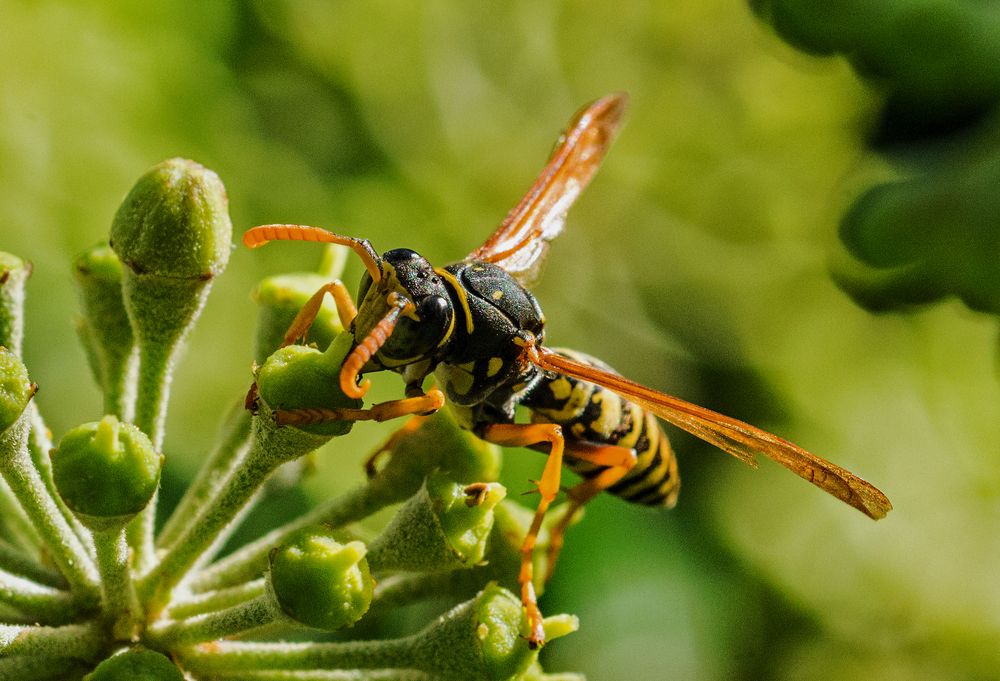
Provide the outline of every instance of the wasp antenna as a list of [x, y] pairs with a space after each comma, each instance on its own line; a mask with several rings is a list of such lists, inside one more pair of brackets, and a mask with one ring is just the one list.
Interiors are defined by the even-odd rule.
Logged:
[[380, 282], [382, 275], [381, 259], [368, 240], [339, 235], [318, 227], [304, 225], [282, 224], [271, 224], [253, 227], [243, 234], [243, 244], [250, 248], [257, 248], [271, 241], [304, 241], [336, 244], [346, 246], [355, 251], [361, 259], [366, 269], [376, 284]]
[[365, 395], [370, 386], [370, 382], [367, 378], [359, 385], [356, 380], [362, 368], [378, 351], [387, 341], [394, 329], [401, 313], [413, 308], [413, 303], [394, 292], [389, 296], [388, 302], [392, 307], [385, 316], [372, 329], [369, 333], [352, 351], [343, 364], [340, 375], [340, 386], [343, 393], [349, 397], [360, 399]]

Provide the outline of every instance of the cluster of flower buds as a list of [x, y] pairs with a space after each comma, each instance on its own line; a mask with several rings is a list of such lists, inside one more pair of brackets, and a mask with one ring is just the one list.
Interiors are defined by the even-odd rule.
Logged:
[[[21, 680], [230, 679], [350, 679], [358, 681], [571, 680], [578, 676], [545, 674], [525, 637], [526, 618], [516, 595], [520, 542], [530, 513], [504, 499], [498, 450], [462, 431], [445, 411], [413, 423], [373, 458], [367, 481], [218, 559], [216, 555], [242, 519], [285, 475], [296, 482], [307, 456], [352, 429], [348, 420], [296, 426], [275, 422], [278, 410], [358, 408], [361, 402], [340, 392], [338, 375], [353, 342], [332, 308], [320, 310], [307, 344], [277, 347], [296, 312], [320, 284], [335, 276], [343, 256], [332, 248], [320, 273], [273, 277], [260, 284], [251, 415], [238, 395], [192, 484], [157, 533], [154, 526], [170, 384], [178, 352], [202, 310], [214, 279], [224, 271], [233, 241], [225, 191], [217, 175], [193, 162], [174, 159], [150, 169], [127, 196], [113, 221], [110, 242], [83, 254], [73, 265], [82, 309], [77, 327], [103, 400], [104, 418], [73, 428], [54, 444], [34, 400], [36, 389], [23, 362], [23, 306], [30, 265], [12, 255], [0, 253], [0, 678]], [[443, 613], [420, 630], [397, 638], [377, 638], [385, 623], [396, 625], [398, 608], [422, 601]], [[351, 532], [356, 523], [391, 506], [396, 512], [375, 536], [359, 537]], [[574, 617], [554, 616], [544, 621], [548, 640], [575, 630]]]

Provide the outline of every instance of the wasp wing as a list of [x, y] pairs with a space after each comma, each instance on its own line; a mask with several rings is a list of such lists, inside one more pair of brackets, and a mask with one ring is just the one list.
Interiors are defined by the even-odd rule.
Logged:
[[550, 241], [562, 231], [568, 210], [592, 178], [615, 136], [621, 121], [627, 99], [625, 94], [613, 94], [600, 99], [581, 109], [570, 122], [565, 132], [560, 137], [548, 162], [528, 192], [510, 212], [490, 238], [466, 258], [496, 264], [515, 277], [522, 285], [530, 286], [536, 278]]
[[543, 369], [564, 374], [602, 386], [637, 404], [670, 423], [702, 439], [756, 468], [755, 454], [762, 454], [786, 467], [801, 477], [874, 519], [883, 518], [892, 508], [890, 501], [880, 490], [851, 472], [821, 458], [784, 439], [743, 422], [641, 385], [612, 372], [578, 362], [545, 348], [536, 347], [530, 355], [532, 362]]

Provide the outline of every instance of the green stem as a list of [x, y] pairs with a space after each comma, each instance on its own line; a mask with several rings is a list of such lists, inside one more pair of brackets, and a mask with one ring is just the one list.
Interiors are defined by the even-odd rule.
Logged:
[[191, 579], [190, 588], [197, 592], [223, 588], [259, 577], [266, 568], [268, 553], [302, 528], [314, 525], [325, 525], [335, 528], [360, 520], [399, 500], [397, 491], [380, 484], [369, 483], [332, 499], [305, 515], [270, 532], [266, 535], [242, 547], [230, 555], [198, 573]]
[[82, 665], [80, 661], [69, 657], [53, 657], [20, 656], [11, 658], [0, 659], [0, 679], [9, 679], [19, 681], [64, 681], [68, 679], [78, 679], [86, 672], [86, 668]]
[[251, 425], [251, 417], [241, 401], [228, 413], [216, 446], [206, 462], [201, 466], [195, 478], [169, 517], [157, 538], [156, 543], [159, 548], [167, 547], [177, 540], [192, 517], [197, 517], [213, 498], [224, 482], [241, 461], [248, 448]]
[[41, 539], [11, 488], [4, 479], [0, 476], [0, 517], [7, 536], [23, 549], [34, 553], [41, 544]]
[[38, 583], [28, 579], [0, 569], [0, 602], [12, 606], [35, 621], [56, 624], [71, 621], [76, 613], [72, 595], [68, 592]]
[[87, 659], [94, 657], [100, 650], [104, 642], [105, 632], [96, 622], [83, 624], [74, 624], [58, 627], [11, 625], [0, 624], [0, 658], [19, 655], [42, 657], [69, 657]]
[[200, 677], [206, 681], [441, 681], [440, 677], [432, 676], [418, 670], [394, 669], [360, 670], [341, 671], [325, 670], [282, 670], [221, 672]]
[[175, 338], [170, 338], [161, 343], [148, 338], [139, 343], [139, 367], [134, 418], [134, 424], [147, 434], [156, 450], [161, 450], [164, 433], [164, 426], [171, 383], [174, 360], [180, 345]]
[[397, 608], [440, 596], [448, 596], [467, 598], [485, 583], [473, 570], [453, 570], [448, 572], [428, 573], [408, 573], [393, 575], [380, 580], [376, 586], [372, 608], [376, 612], [383, 611], [388, 608]]
[[[176, 338], [170, 338], [163, 342], [144, 338], [139, 344], [139, 365], [133, 423], [149, 436], [155, 450], [161, 451], [174, 357], [181, 346]], [[128, 542], [133, 551], [136, 568], [142, 574], [155, 564], [155, 519], [159, 493], [154, 493], [148, 504], [130, 524], [127, 533]]]
[[271, 594], [264, 593], [256, 597], [225, 609], [178, 620], [161, 620], [147, 629], [146, 636], [155, 647], [170, 648], [223, 638], [263, 626], [284, 617]]
[[212, 546], [226, 527], [240, 512], [271, 473], [281, 464], [299, 457], [317, 448], [329, 440], [329, 436], [313, 435], [298, 429], [277, 427], [270, 419], [255, 417], [253, 421], [253, 445], [247, 457], [226, 481], [212, 505], [190, 523], [175, 543], [166, 551], [157, 565], [140, 583], [140, 597], [154, 613], [166, 603], [172, 590], [186, 575], [202, 554]]
[[116, 639], [129, 640], [140, 618], [129, 559], [130, 550], [126, 538], [126, 529], [122, 527], [94, 532], [98, 568], [101, 576], [102, 596], [104, 615], [112, 624], [112, 632]]
[[107, 367], [105, 383], [103, 387], [103, 402], [105, 414], [113, 414], [123, 421], [133, 422], [134, 418], [132, 410], [136, 400], [136, 395], [138, 360], [138, 349], [134, 348], [129, 352], [122, 355], [119, 361], [111, 364]]
[[265, 591], [265, 578], [260, 578], [236, 586], [195, 595], [184, 599], [172, 601], [166, 615], [173, 619], [179, 619], [231, 607], [259, 596]]
[[51, 460], [49, 454], [53, 447], [48, 428], [45, 423], [34, 401], [28, 404], [26, 412], [30, 427], [28, 443], [29, 453], [49, 496], [51, 497], [67, 522], [84, 545], [89, 548], [91, 543], [90, 533], [80, 522], [68, 508], [57, 491], [53, 479]]
[[182, 651], [181, 657], [185, 665], [195, 673], [223, 671], [229, 672], [274, 669], [294, 670], [325, 669], [378, 669], [390, 666], [405, 668], [415, 667], [420, 661], [417, 657], [414, 636], [397, 639], [327, 643], [270, 643], [218, 641], [209, 648], [192, 648]]
[[73, 589], [85, 597], [96, 596], [98, 592], [98, 578], [95, 566], [87, 551], [48, 492], [44, 483], [29, 454], [27, 445], [28, 423], [26, 415], [22, 414], [21, 418], [0, 436], [0, 472], [24, 509], [44, 542], [51, 557], [65, 576]]
[[11, 571], [16, 574], [30, 579], [44, 585], [59, 588], [66, 587], [67, 583], [61, 574], [42, 565], [33, 557], [7, 541], [0, 539], [0, 566]]

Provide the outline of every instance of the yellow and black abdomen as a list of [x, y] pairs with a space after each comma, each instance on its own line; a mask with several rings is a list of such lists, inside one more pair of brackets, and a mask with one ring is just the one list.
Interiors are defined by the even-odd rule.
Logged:
[[[562, 426], [567, 445], [566, 465], [584, 478], [592, 478], [606, 468], [572, 458], [572, 444], [576, 442], [627, 447], [636, 451], [637, 462], [620, 481], [605, 490], [631, 503], [670, 507], [675, 504], [680, 485], [676, 460], [667, 436], [654, 415], [605, 388], [577, 379], [562, 375], [547, 375], [533, 387], [522, 403], [531, 410], [532, 421], [538, 423], [554, 423]], [[573, 360], [609, 370], [605, 363], [581, 352], [559, 348], [552, 350]]]

